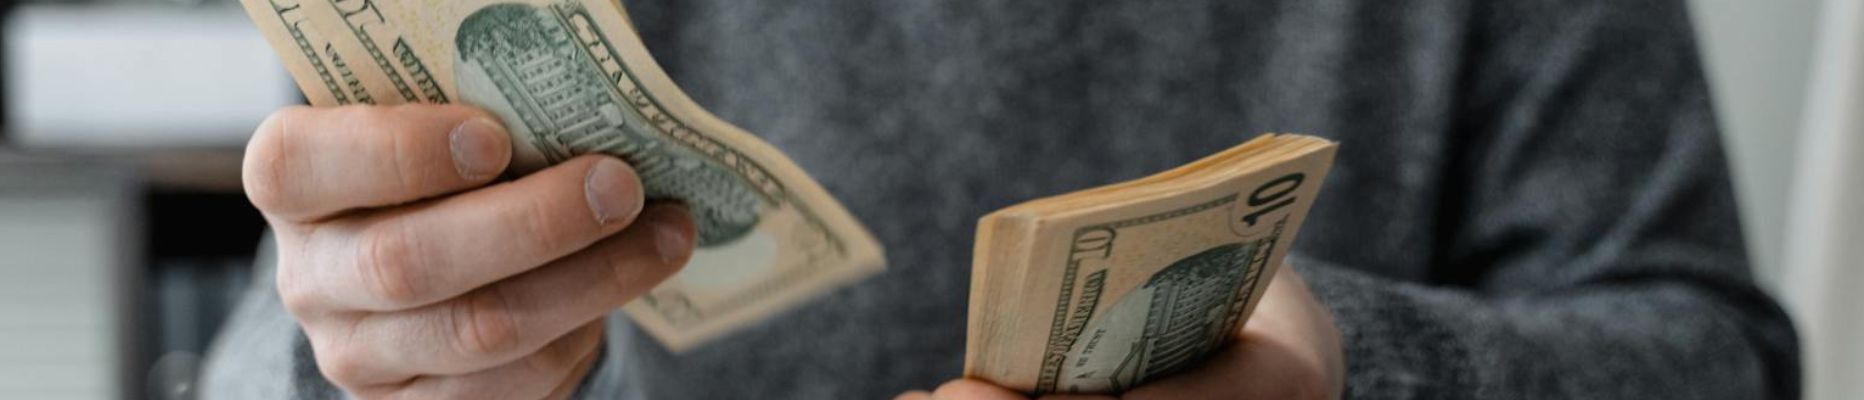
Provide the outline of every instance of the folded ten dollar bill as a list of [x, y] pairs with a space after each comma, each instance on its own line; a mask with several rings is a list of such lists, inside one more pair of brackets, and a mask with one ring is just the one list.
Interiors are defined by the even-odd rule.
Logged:
[[1330, 168], [1336, 145], [1326, 140], [1301, 135], [1267, 135], [1191, 164], [1138, 180], [1020, 204], [989, 214], [980, 221], [973, 270], [965, 375], [1034, 394], [1120, 392], [1195, 365], [1231, 343], [1276, 272]]
[[698, 249], [686, 269], [623, 309], [642, 327], [674, 351], [680, 351], [884, 268], [882, 249], [862, 225], [786, 156], [746, 131], [718, 119], [689, 99], [655, 63], [614, 0], [241, 0], [313, 105], [428, 103], [466, 102], [499, 115], [514, 137], [513, 172], [529, 172], [587, 153], [607, 153], [628, 160], [641, 176], [648, 198], [680, 200], [690, 208], [699, 226]]

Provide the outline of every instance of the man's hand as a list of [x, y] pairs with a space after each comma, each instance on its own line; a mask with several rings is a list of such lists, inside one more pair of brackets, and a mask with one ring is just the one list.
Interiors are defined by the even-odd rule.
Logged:
[[[1237, 342], [1194, 369], [1147, 384], [1117, 396], [1097, 395], [1048, 395], [1041, 399], [1124, 399], [1128, 400], [1271, 399], [1321, 400], [1339, 398], [1343, 390], [1345, 372], [1340, 334], [1328, 310], [1315, 299], [1300, 276], [1291, 268], [1284, 267], [1272, 282], [1253, 315], [1239, 334]], [[895, 400], [1026, 400], [1025, 395], [981, 381], [962, 379], [944, 384], [933, 393], [911, 392], [899, 396]]]
[[487, 185], [504, 172], [513, 154], [507, 131], [487, 113], [464, 106], [405, 105], [392, 107], [296, 108], [279, 111], [262, 124], [248, 146], [243, 172], [246, 192], [277, 232], [279, 254], [277, 283], [281, 299], [306, 332], [321, 372], [338, 386], [362, 398], [433, 398], [558, 399], [568, 397], [595, 361], [605, 315], [670, 276], [690, 258], [696, 229], [687, 212], [675, 205], [644, 206], [640, 181], [628, 164], [610, 157], [584, 156], [509, 182]]

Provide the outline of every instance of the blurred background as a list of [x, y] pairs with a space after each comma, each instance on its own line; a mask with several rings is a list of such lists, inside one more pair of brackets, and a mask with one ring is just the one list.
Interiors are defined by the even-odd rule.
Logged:
[[[240, 149], [254, 126], [273, 109], [302, 100], [266, 43], [234, 0], [0, 1], [0, 177], [0, 399], [190, 398], [193, 371], [248, 275], [264, 223], [239, 192]], [[1691, 0], [1733, 167], [1757, 276], [1795, 314], [1805, 351], [1808, 399], [1846, 399], [1864, 397], [1864, 345], [1850, 339], [1864, 336], [1864, 291], [1846, 290], [1864, 283], [1864, 206], [1864, 20], [1864, 0]]]

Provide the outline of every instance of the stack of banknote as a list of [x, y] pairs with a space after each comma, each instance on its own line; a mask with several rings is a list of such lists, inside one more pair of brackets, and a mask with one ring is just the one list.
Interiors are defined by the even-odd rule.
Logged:
[[1083, 393], [1118, 392], [1192, 366], [1232, 342], [1284, 258], [1331, 165], [1335, 143], [1301, 135], [1266, 135], [1188, 165], [1141, 179], [1023, 203], [986, 215], [979, 223], [973, 270], [965, 375], [1031, 393]]
[[642, 178], [648, 198], [684, 201], [698, 222], [698, 248], [689, 266], [624, 309], [645, 330], [677, 352], [884, 268], [882, 249], [865, 228], [791, 160], [755, 136], [710, 114], [687, 97], [652, 59], [617, 2], [610, 0], [456, 0], [432, 1], [311, 0], [241, 0], [313, 105], [463, 103], [485, 108], [501, 118], [514, 137], [513, 174], [533, 171], [587, 153], [606, 153], [626, 159]]

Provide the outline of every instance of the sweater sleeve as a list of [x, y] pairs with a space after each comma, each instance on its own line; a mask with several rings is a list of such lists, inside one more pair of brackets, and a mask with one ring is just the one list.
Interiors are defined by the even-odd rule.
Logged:
[[1429, 280], [1401, 282], [1326, 261], [1323, 253], [1291, 260], [1334, 313], [1345, 336], [1350, 398], [1673, 398], [1718, 399], [1799, 398], [1797, 343], [1788, 317], [1752, 282], [1726, 166], [1687, 15], [1680, 1], [1476, 1], [1460, 90], [1459, 120], [1443, 195], [1442, 224]]

